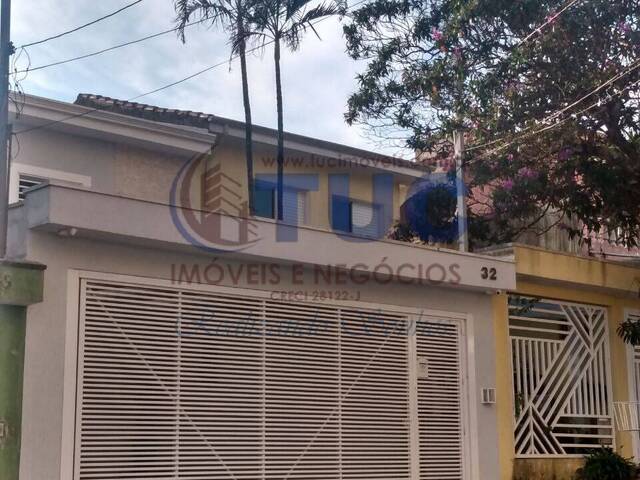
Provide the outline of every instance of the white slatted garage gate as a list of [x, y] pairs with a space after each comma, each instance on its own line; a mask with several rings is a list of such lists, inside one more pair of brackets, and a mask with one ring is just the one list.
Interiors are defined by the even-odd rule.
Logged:
[[251, 480], [463, 480], [467, 469], [463, 428], [465, 420], [464, 381], [464, 341], [462, 321], [353, 306], [292, 303], [271, 300], [268, 296], [236, 289], [197, 290], [159, 284], [87, 279], [81, 280], [74, 478], [78, 480], [154, 479]]

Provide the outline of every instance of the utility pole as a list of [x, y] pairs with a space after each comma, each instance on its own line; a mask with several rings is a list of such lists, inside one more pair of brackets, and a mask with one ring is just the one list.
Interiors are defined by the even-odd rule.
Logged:
[[11, 141], [9, 119], [9, 80], [10, 58], [13, 53], [13, 47], [10, 40], [11, 10], [11, 0], [1, 0], [0, 11], [0, 125], [0, 258], [5, 258], [7, 245], [8, 215], [9, 167], [9, 145]]
[[464, 143], [464, 135], [461, 130], [457, 130], [453, 136], [456, 173], [457, 206], [458, 228], [458, 237], [459, 251], [468, 252], [468, 232], [467, 209], [467, 201], [463, 167]]

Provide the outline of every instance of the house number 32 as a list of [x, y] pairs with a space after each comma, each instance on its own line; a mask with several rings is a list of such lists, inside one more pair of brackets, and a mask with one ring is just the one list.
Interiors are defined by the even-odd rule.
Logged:
[[494, 268], [482, 267], [481, 270], [481, 278], [484, 280], [490, 280], [494, 281], [497, 280], [497, 270]]

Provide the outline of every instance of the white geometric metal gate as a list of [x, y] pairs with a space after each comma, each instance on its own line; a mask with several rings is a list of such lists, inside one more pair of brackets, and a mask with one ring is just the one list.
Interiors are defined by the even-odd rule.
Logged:
[[[412, 320], [404, 313], [322, 304], [287, 303], [262, 296], [194, 290], [150, 284], [136, 284], [87, 279], [81, 281], [76, 434], [75, 478], [79, 480], [151, 479], [250, 480], [464, 480], [462, 325], [454, 320], [418, 318], [415, 335], [406, 335]], [[428, 374], [413, 386], [408, 378], [417, 361], [409, 352], [414, 351], [428, 362]], [[418, 470], [413, 467], [411, 452], [419, 451]], [[413, 398], [418, 411], [410, 412]]]
[[517, 456], [558, 456], [583, 454], [594, 448], [613, 445], [614, 436], [612, 419], [610, 369], [606, 310], [602, 307], [517, 296], [511, 296], [509, 300], [509, 325], [513, 379], [513, 394], [515, 422], [514, 434]]

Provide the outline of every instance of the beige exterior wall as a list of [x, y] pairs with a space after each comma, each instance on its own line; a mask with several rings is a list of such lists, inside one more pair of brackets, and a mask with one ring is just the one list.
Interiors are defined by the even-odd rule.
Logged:
[[168, 203], [172, 183], [182, 163], [186, 160], [161, 152], [155, 152], [138, 147], [116, 143], [114, 147], [113, 167], [115, 194], [127, 197], [164, 203]]
[[116, 191], [115, 168], [116, 145], [114, 143], [50, 130], [37, 130], [21, 137], [19, 146], [14, 140], [12, 148], [14, 153], [12, 161], [14, 163], [30, 165], [90, 177], [92, 181], [92, 188], [101, 191], [112, 192]]
[[[160, 148], [154, 150], [124, 143], [100, 140], [56, 131], [39, 130], [25, 136], [21, 141], [15, 156], [12, 162], [22, 165], [27, 165], [74, 175], [90, 177], [92, 190], [146, 200], [168, 203], [171, 185], [177, 173], [188, 157], [169, 153]], [[57, 178], [53, 180], [64, 180], [64, 178]]]
[[[385, 172], [365, 167], [342, 168], [324, 165], [322, 160], [313, 159], [310, 155], [294, 151], [287, 151], [285, 155], [285, 174], [317, 174], [319, 179], [319, 187], [317, 191], [309, 191], [308, 196], [308, 202], [310, 207], [308, 213], [308, 225], [327, 229], [331, 227], [330, 221], [329, 198], [329, 174], [348, 174], [350, 178], [350, 197], [355, 200], [373, 202], [373, 175]], [[241, 185], [231, 185], [241, 196], [243, 201], [247, 201], [247, 185], [246, 166], [242, 145], [239, 139], [222, 138], [214, 153], [214, 158], [221, 163], [223, 173]], [[254, 152], [254, 171], [256, 175], [263, 174], [276, 175], [276, 148], [264, 145], [256, 145]], [[406, 190], [413, 179], [396, 175], [394, 184], [393, 217], [396, 221], [400, 216], [400, 206], [405, 201]]]
[[[162, 203], [169, 203], [171, 187], [175, 177], [190, 157], [168, 152], [160, 147], [152, 149], [124, 143], [105, 141], [59, 132], [40, 130], [32, 133], [21, 142], [21, 146], [16, 162], [22, 164], [45, 168], [91, 178], [91, 190]], [[366, 202], [373, 202], [372, 176], [384, 171], [366, 167], [336, 168], [311, 159], [310, 155], [295, 151], [286, 151], [285, 174], [316, 174], [319, 178], [319, 189], [308, 193], [307, 225], [330, 229], [329, 174], [348, 174], [350, 178], [350, 198]], [[206, 200], [203, 189], [205, 169], [220, 165], [226, 190], [223, 194], [226, 205], [221, 208], [231, 215], [241, 211], [240, 205], [247, 200], [247, 180], [243, 144], [239, 139], [221, 136], [209, 160], [198, 166], [191, 189], [191, 205], [206, 210]], [[254, 155], [255, 175], [276, 173], [275, 157], [277, 152], [274, 146], [256, 144]], [[393, 210], [393, 220], [399, 219], [401, 206], [412, 177], [395, 175]]]
[[[21, 480], [71, 480], [69, 448], [72, 448], [75, 399], [67, 388], [75, 386], [74, 367], [76, 359], [73, 355], [74, 343], [67, 330], [69, 323], [78, 320], [69, 315], [77, 292], [70, 292], [67, 283], [70, 269], [130, 275], [161, 279], [172, 279], [172, 265], [209, 265], [212, 257], [204, 254], [190, 255], [148, 248], [124, 246], [75, 238], [65, 238], [42, 232], [29, 232], [27, 242], [28, 258], [47, 264], [44, 302], [30, 308], [28, 312], [25, 362], [23, 447], [21, 463]], [[473, 315], [467, 326], [467, 351], [473, 357], [467, 393], [470, 411], [468, 438], [481, 443], [472, 454], [472, 470], [468, 480], [498, 479], [498, 442], [496, 406], [480, 405], [479, 388], [495, 386], [496, 376], [495, 350], [496, 346], [493, 325], [492, 296], [482, 292], [467, 292], [454, 288], [443, 288], [395, 283], [383, 285], [373, 282], [364, 285], [342, 284], [339, 289], [358, 294], [362, 303], [395, 305], [422, 310], [436, 310]], [[274, 285], [248, 285], [245, 280], [234, 284], [225, 276], [224, 285], [273, 291]], [[285, 278], [276, 290], [300, 290], [300, 286]], [[218, 259], [218, 263], [237, 265], [238, 261], [227, 257]]]

